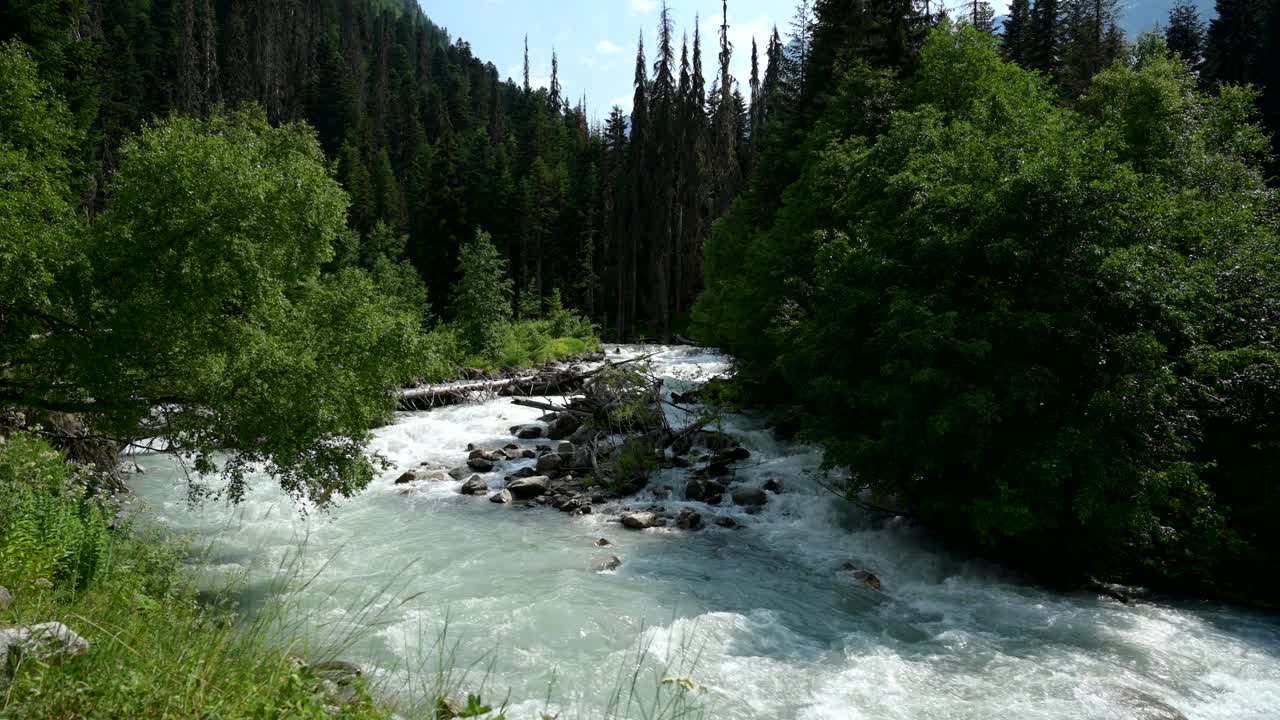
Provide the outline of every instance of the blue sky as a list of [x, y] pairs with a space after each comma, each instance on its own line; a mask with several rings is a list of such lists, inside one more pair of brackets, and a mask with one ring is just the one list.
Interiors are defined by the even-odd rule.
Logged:
[[[545, 85], [550, 75], [551, 53], [554, 46], [559, 59], [561, 84], [570, 98], [577, 98], [586, 92], [589, 114], [602, 120], [614, 103], [630, 110], [636, 43], [641, 29], [644, 33], [648, 60], [652, 63], [660, 0], [419, 0], [428, 17], [471, 44], [474, 53], [483, 60], [494, 62], [501, 76], [520, 80], [523, 38], [528, 33], [533, 84]], [[754, 34], [763, 49], [775, 22], [784, 33], [795, 6], [793, 0], [729, 0], [730, 37], [735, 46], [733, 73], [744, 85], [749, 76], [751, 39]], [[687, 29], [691, 38], [696, 14], [701, 13], [704, 49], [704, 73], [715, 74], [717, 35], [721, 11], [721, 0], [669, 0], [678, 35]]]

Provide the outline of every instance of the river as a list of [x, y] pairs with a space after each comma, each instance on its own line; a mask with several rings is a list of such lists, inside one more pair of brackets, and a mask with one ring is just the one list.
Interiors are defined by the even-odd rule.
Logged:
[[[520, 509], [460, 495], [457, 482], [436, 483], [406, 497], [392, 483], [401, 472], [425, 462], [449, 468], [463, 463], [467, 443], [496, 448], [511, 441], [507, 428], [541, 414], [503, 400], [398, 416], [396, 424], [378, 430], [372, 448], [393, 463], [365, 493], [327, 514], [303, 513], [264, 478], [237, 509], [215, 503], [189, 508], [176, 462], [162, 455], [137, 458], [148, 472], [133, 479], [140, 523], [194, 536], [216, 585], [239, 577], [242, 601], [251, 609], [270, 599], [285, 601], [321, 636], [354, 638], [342, 657], [362, 663], [385, 688], [410, 694], [432, 683], [445, 625], [459, 675], [471, 665], [465, 684], [497, 703], [509, 696], [511, 720], [531, 718], [546, 707], [566, 718], [602, 718], [611, 695], [638, 662], [645, 689], [665, 676], [688, 677], [698, 685], [692, 696], [710, 718], [796, 720], [1160, 719], [1173, 707], [1191, 720], [1273, 720], [1280, 717], [1280, 618], [1207, 603], [1120, 603], [1086, 594], [1064, 595], [1029, 586], [995, 567], [949, 553], [916, 529], [876, 520], [825, 491], [816, 449], [778, 440], [756, 417], [731, 415], [723, 423], [753, 454], [738, 475], [751, 483], [781, 477], [786, 486], [758, 515], [723, 506], [709, 513], [734, 516], [742, 529], [627, 531], [601, 513], [573, 518], [549, 508]], [[624, 347], [621, 358], [657, 350], [656, 367], [673, 389], [687, 387], [726, 368], [724, 358], [703, 349]], [[879, 593], [838, 572], [848, 562], [874, 570], [883, 582]], [[592, 563], [615, 553], [624, 563], [614, 572], [595, 573]], [[650, 486], [683, 487], [682, 471], [664, 471]], [[281, 564], [298, 569], [288, 581], [279, 581]], [[602, 550], [592, 542], [603, 536], [615, 544]]]

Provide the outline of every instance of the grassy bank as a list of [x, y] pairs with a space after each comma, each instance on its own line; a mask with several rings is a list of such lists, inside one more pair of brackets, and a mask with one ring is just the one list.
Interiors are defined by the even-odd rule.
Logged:
[[595, 326], [575, 313], [564, 311], [539, 320], [522, 320], [502, 324], [491, 351], [475, 351], [467, 341], [462, 329], [452, 324], [441, 325], [427, 336], [427, 342], [438, 360], [430, 365], [426, 379], [431, 382], [438, 382], [458, 377], [463, 368], [476, 368], [491, 372], [515, 368], [525, 368], [553, 363], [600, 350], [602, 345]]

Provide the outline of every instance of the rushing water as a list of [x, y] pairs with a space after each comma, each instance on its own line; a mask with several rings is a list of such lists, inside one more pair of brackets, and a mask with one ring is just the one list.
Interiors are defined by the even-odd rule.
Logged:
[[[458, 482], [436, 483], [402, 496], [392, 481], [405, 469], [429, 463], [448, 468], [464, 462], [468, 442], [492, 448], [509, 442], [508, 427], [535, 419], [541, 412], [514, 406], [508, 400], [403, 415], [378, 433], [373, 448], [395, 464], [365, 493], [330, 514], [305, 516], [264, 479], [240, 508], [186, 505], [180, 475], [172, 461], [159, 456], [139, 459], [148, 471], [133, 482], [147, 522], [192, 535], [207, 547], [212, 568], [249, 578], [244, 598], [251, 602], [277, 587], [270, 582], [306, 542], [298, 563], [319, 575], [283, 589], [313, 623], [338, 633], [354, 629], [359, 640], [344, 656], [380, 670], [392, 682], [425, 658], [432, 671], [433, 644], [447, 625], [450, 639], [459, 641], [456, 661], [489, 663], [485, 682], [488, 699], [510, 690], [509, 718], [533, 717], [548, 695], [566, 717], [599, 717], [622, 671], [634, 666], [660, 674], [665, 663], [693, 662], [671, 673], [691, 676], [701, 687], [695, 695], [715, 719], [1165, 718], [1157, 713], [1153, 698], [1181, 711], [1189, 719], [1280, 719], [1280, 619], [1212, 605], [1122, 604], [1085, 594], [1061, 595], [1026, 586], [996, 569], [934, 548], [918, 530], [873, 521], [824, 490], [816, 450], [777, 440], [757, 419], [726, 417], [725, 428], [753, 452], [739, 479], [784, 478], [786, 491], [752, 516], [727, 506], [703, 514], [732, 515], [746, 527], [739, 529], [626, 531], [603, 514], [572, 518], [549, 508], [517, 509], [457, 494]], [[676, 389], [724, 369], [723, 357], [690, 348], [623, 348], [627, 355], [659, 349], [655, 362]], [[838, 569], [847, 561], [875, 571], [884, 582], [881, 593], [857, 584]], [[616, 554], [625, 561], [615, 573], [594, 573], [593, 561]], [[681, 490], [678, 470], [655, 477], [652, 487], [669, 484]], [[615, 544], [597, 549], [592, 541], [605, 536]]]

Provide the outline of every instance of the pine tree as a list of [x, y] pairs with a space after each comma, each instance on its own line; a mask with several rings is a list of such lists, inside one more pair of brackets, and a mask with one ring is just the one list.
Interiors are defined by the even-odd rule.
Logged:
[[1205, 72], [1211, 80], [1220, 83], [1243, 84], [1254, 80], [1256, 61], [1260, 44], [1259, 28], [1265, 21], [1259, 10], [1259, 3], [1254, 0], [1216, 0], [1216, 17], [1210, 21], [1206, 43]]
[[1002, 46], [1006, 58], [1020, 65], [1026, 66], [1028, 62], [1028, 44], [1031, 19], [1031, 7], [1030, 0], [1012, 0], [1009, 7], [1009, 14], [1005, 21], [1002, 34]]
[[1180, 0], [1172, 9], [1169, 16], [1169, 22], [1164, 34], [1166, 44], [1171, 53], [1176, 53], [1193, 70], [1198, 71], [1204, 59], [1206, 29], [1196, 6], [1188, 0]]
[[995, 32], [994, 23], [995, 14], [991, 4], [983, 0], [969, 0], [968, 22], [976, 29], [983, 33], [992, 34]]
[[1038, 70], [1052, 77], [1056, 76], [1060, 65], [1060, 42], [1061, 32], [1058, 0], [1037, 0], [1033, 6], [1024, 42], [1025, 63], [1029, 68]]

